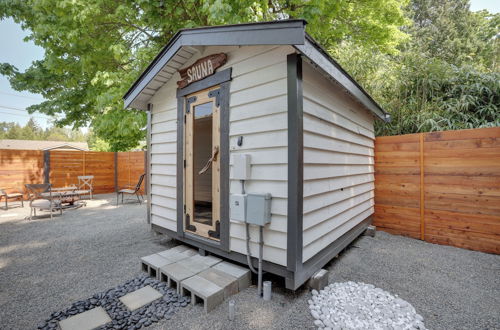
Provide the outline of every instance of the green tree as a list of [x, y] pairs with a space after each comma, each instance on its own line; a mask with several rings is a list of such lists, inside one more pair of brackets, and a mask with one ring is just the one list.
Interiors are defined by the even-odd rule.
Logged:
[[303, 18], [309, 21], [307, 30], [326, 47], [333, 47], [346, 40], [365, 44], [391, 54], [405, 35], [399, 28], [405, 21], [399, 0], [366, 0], [362, 1], [296, 0], [188, 0], [182, 1], [164, 0], [118, 1], [96, 0], [12, 0], [0, 2], [0, 18], [11, 17], [25, 29], [30, 31], [29, 39], [46, 50], [43, 60], [36, 61], [24, 73], [6, 62], [0, 66], [0, 73], [8, 77], [13, 88], [20, 91], [24, 90], [43, 95], [46, 101], [28, 108], [30, 112], [38, 111], [48, 115], [60, 114], [56, 124], [60, 126], [71, 125], [76, 128], [91, 124], [96, 135], [110, 144], [112, 150], [125, 150], [136, 147], [144, 137], [145, 113], [132, 110], [123, 110], [122, 95], [178, 29], [191, 27], [290, 18]]
[[398, 53], [389, 54], [375, 47], [370, 47], [354, 42], [343, 42], [340, 47], [330, 48], [331, 52], [338, 60], [392, 116], [392, 123], [376, 122], [376, 135], [390, 135], [442, 130], [495, 126], [500, 126], [500, 75], [498, 65], [499, 39], [493, 36], [498, 35], [500, 15], [483, 11], [474, 13], [469, 11], [468, 1], [450, 1], [412, 0], [406, 11], [414, 23], [401, 28], [410, 34], [410, 39], [400, 45]]

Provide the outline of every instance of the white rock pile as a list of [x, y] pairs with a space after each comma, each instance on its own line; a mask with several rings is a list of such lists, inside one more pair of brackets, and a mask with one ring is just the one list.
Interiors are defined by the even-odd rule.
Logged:
[[319, 329], [330, 330], [353, 329], [426, 329], [421, 315], [417, 314], [415, 308], [410, 304], [404, 300], [370, 284], [360, 283], [350, 281], [348, 282], [331, 284], [320, 291], [312, 290], [312, 298], [308, 301], [311, 313], [315, 320], [314, 323]]

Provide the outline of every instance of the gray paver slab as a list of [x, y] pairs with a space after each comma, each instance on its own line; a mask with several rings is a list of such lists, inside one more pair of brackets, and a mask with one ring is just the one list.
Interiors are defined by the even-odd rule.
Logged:
[[133, 311], [162, 297], [162, 294], [150, 286], [146, 286], [142, 288], [128, 294], [118, 299], [130, 310]]
[[196, 255], [198, 252], [196, 250], [192, 249], [189, 249], [182, 252], [182, 254], [188, 255], [190, 257]]
[[197, 273], [195, 273], [189, 269], [178, 263], [174, 263], [174, 264], [167, 265], [161, 268], [160, 267], [160, 272], [164, 274], [170, 278], [178, 282], [183, 280], [196, 274]]
[[94, 329], [112, 321], [106, 311], [101, 307], [97, 307], [79, 314], [73, 316], [59, 322], [60, 330], [89, 330]]
[[170, 249], [170, 251], [181, 252], [183, 252], [190, 249], [188, 246], [184, 245], [178, 245]]
[[184, 253], [176, 252], [178, 251], [173, 251], [170, 249], [171, 250], [166, 250], [158, 253], [158, 255], [159, 255], [168, 259], [174, 262], [177, 262], [184, 259], [189, 258], [189, 255]]
[[239, 291], [240, 291], [250, 286], [251, 280], [251, 275], [250, 270], [240, 266], [227, 262], [223, 261], [213, 266], [213, 268], [221, 271], [225, 273], [238, 279], [238, 287]]
[[226, 299], [230, 296], [234, 294], [238, 293], [238, 283], [237, 278], [229, 275], [219, 270], [212, 268], [208, 268], [210, 269], [205, 270], [198, 274], [198, 276], [206, 279], [220, 287], [224, 289], [224, 299]]
[[211, 267], [207, 264], [202, 262], [198, 259], [198, 255], [179, 261], [178, 264], [179, 264], [190, 270], [195, 274], [196, 274]]
[[199, 262], [203, 263], [211, 267], [218, 263], [219, 263], [223, 260], [222, 259], [214, 256], [209, 255], [207, 256], [195, 255], [190, 258], [191, 260], [195, 260]]

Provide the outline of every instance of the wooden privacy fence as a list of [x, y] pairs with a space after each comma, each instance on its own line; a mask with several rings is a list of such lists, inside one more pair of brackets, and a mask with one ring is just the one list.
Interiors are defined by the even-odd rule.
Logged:
[[[94, 193], [110, 193], [123, 186], [136, 184], [140, 175], [145, 172], [145, 152], [103, 152], [60, 150], [43, 151], [29, 150], [18, 150], [2, 149], [0, 153], [0, 189], [6, 187], [7, 191], [24, 190], [24, 183], [39, 183], [50, 182], [55, 187], [64, 187], [78, 184], [78, 176], [85, 175], [94, 175]], [[144, 192], [144, 183], [141, 190]]]
[[375, 142], [375, 210], [374, 223], [379, 229], [392, 233], [421, 239], [429, 242], [454, 246], [491, 253], [500, 254], [500, 127], [493, 128], [425, 133], [396, 136], [378, 137]]

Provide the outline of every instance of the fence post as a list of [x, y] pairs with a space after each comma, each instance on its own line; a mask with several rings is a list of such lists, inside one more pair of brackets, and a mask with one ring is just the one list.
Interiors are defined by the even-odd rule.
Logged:
[[115, 194], [118, 190], [118, 153], [116, 152], [114, 152], [114, 184]]
[[48, 150], [44, 150], [44, 183], [50, 183], [50, 151]]
[[419, 137], [420, 141], [420, 236], [421, 240], [425, 240], [425, 206], [424, 177], [424, 133], [420, 133]]

